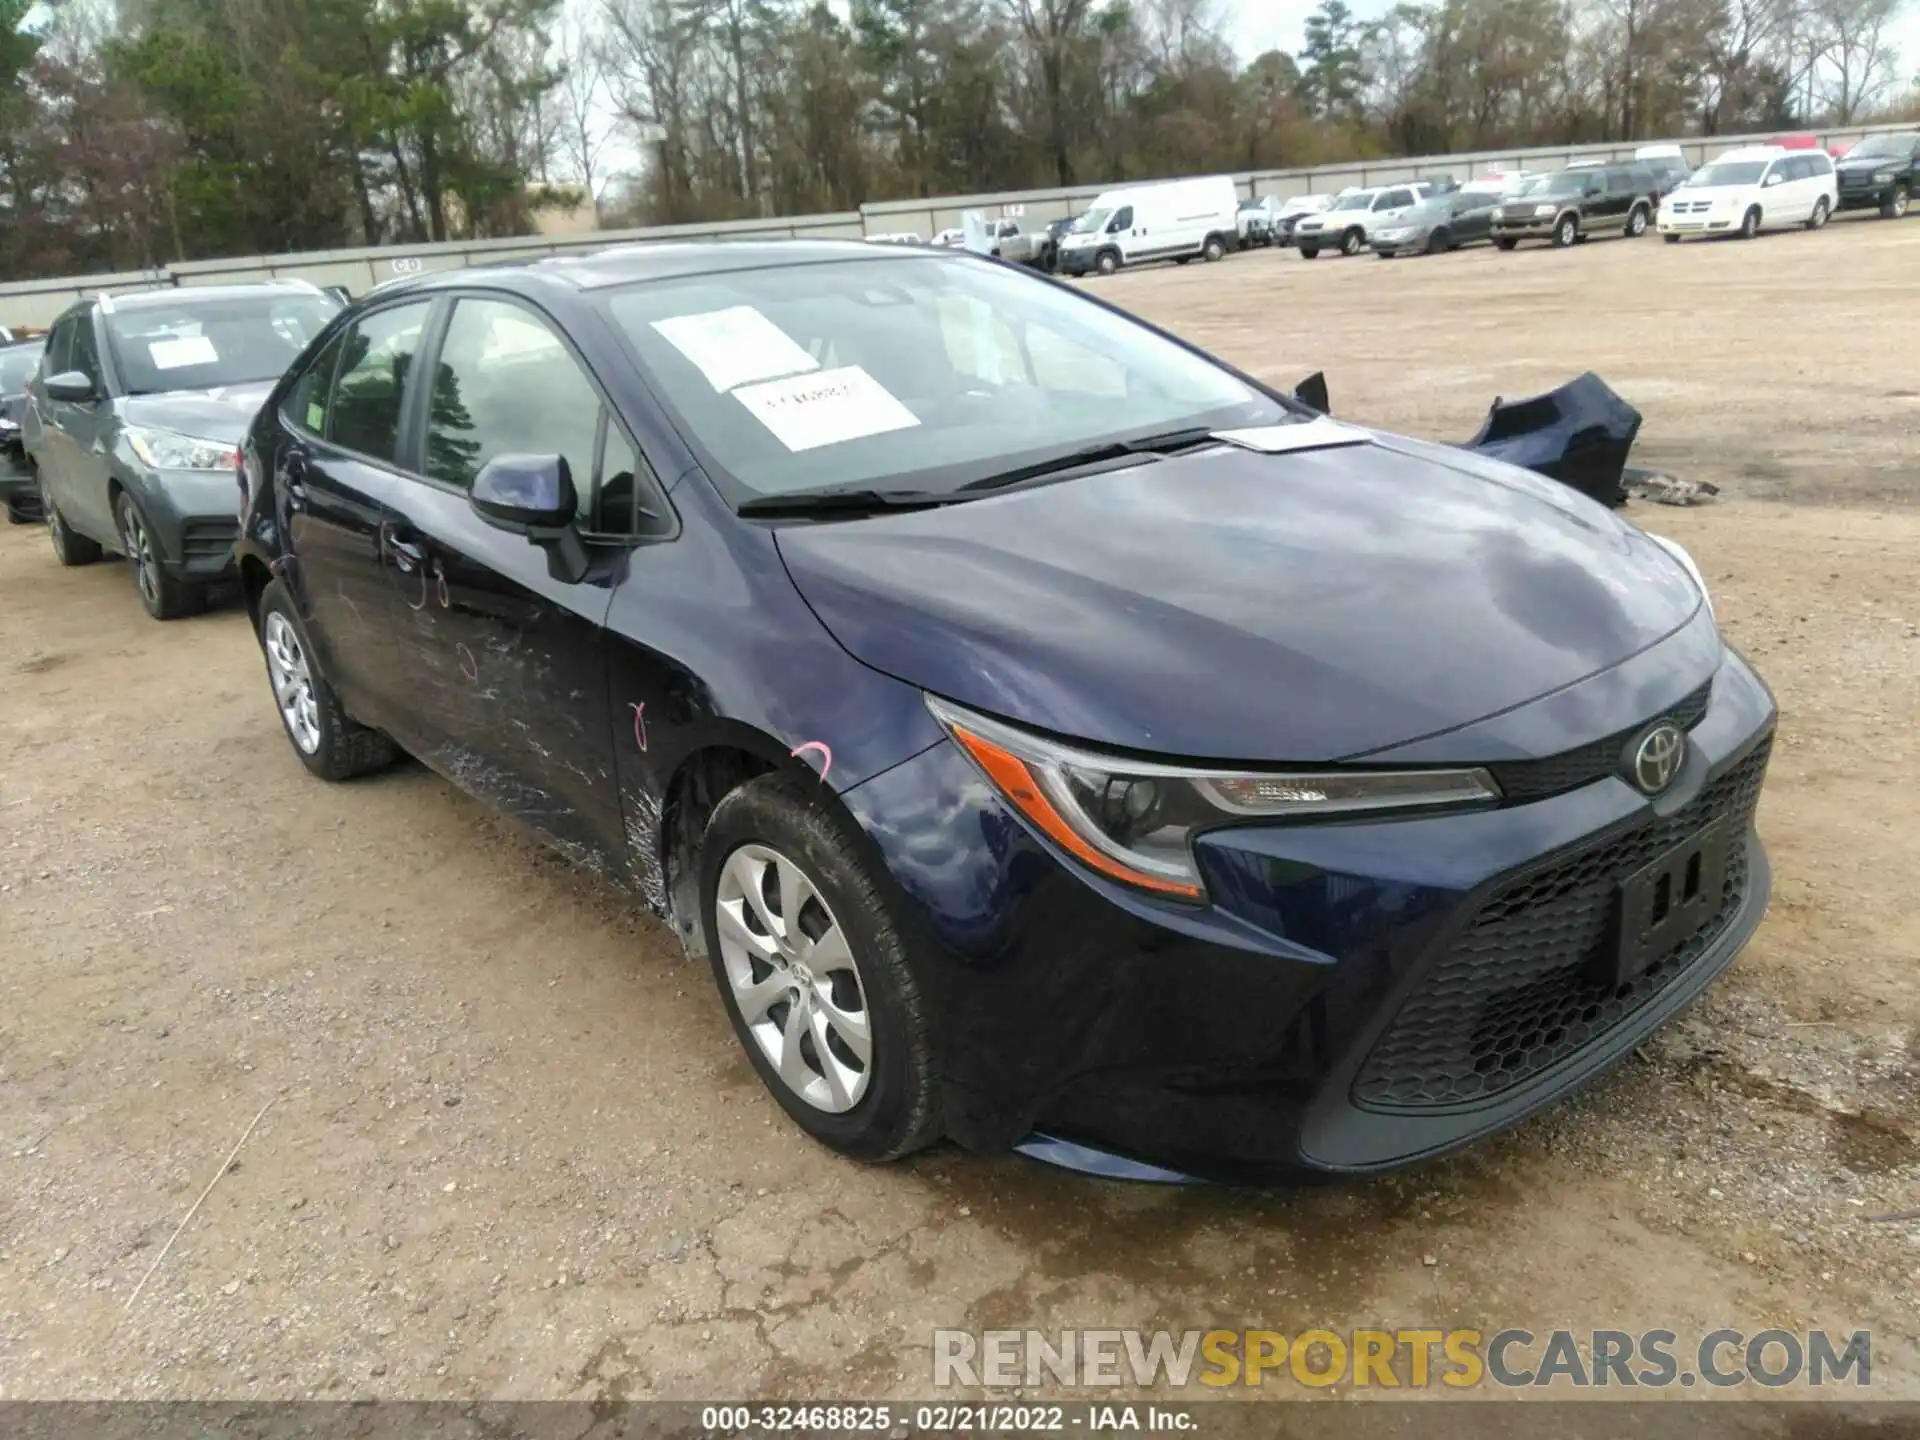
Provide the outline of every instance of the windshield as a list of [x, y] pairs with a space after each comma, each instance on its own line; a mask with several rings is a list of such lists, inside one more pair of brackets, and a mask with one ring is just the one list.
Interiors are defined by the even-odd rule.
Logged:
[[1694, 187], [1735, 186], [1752, 185], [1759, 181], [1767, 167], [1768, 161], [1710, 165], [1697, 172], [1688, 183]]
[[1113, 213], [1110, 209], [1091, 210], [1079, 217], [1069, 226], [1069, 230], [1076, 233], [1094, 233], [1103, 230]]
[[1913, 148], [1914, 137], [1906, 134], [1878, 135], [1865, 138], [1850, 148], [1842, 158], [1905, 158]]
[[1264, 209], [1267, 203], [1263, 198], [1243, 199], [1239, 204], [1238, 209], [1243, 212]]
[[40, 343], [0, 349], [0, 395], [15, 394], [22, 392], [40, 360], [44, 347]]
[[1331, 208], [1336, 211], [1365, 210], [1371, 206], [1374, 196], [1374, 192], [1366, 191], [1340, 198]]
[[147, 303], [107, 315], [106, 325], [113, 356], [128, 393], [137, 395], [212, 388], [278, 378], [341, 307], [332, 297], [290, 290], [262, 289], [259, 293], [202, 298], [186, 293], [166, 304]]
[[903, 260], [851, 260], [753, 269], [639, 284], [599, 297], [604, 312], [635, 351], [647, 378], [721, 474], [715, 477], [735, 500], [852, 486], [946, 492], [1017, 466], [1118, 440], [1185, 427], [1228, 428], [1281, 423], [1291, 412], [1207, 360], [1072, 292], [1020, 272], [927, 256]]

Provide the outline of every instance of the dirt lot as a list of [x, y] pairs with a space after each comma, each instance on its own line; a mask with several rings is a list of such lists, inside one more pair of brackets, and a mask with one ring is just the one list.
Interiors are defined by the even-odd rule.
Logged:
[[[946, 1150], [884, 1170], [842, 1163], [785, 1124], [736, 1050], [708, 977], [630, 906], [417, 767], [342, 788], [311, 781], [283, 739], [244, 617], [233, 609], [165, 627], [144, 618], [120, 565], [59, 571], [40, 531], [0, 528], [0, 1394], [22, 1396], [926, 1397], [933, 1327], [1479, 1325], [1874, 1329], [1875, 1392], [1920, 1396], [1920, 1226], [1866, 1218], [1920, 1205], [1920, 592], [1920, 362], [1913, 319], [1920, 225], [1859, 221], [1742, 244], [1628, 242], [1386, 263], [1266, 254], [1120, 276], [1099, 290], [1278, 382], [1326, 368], [1337, 414], [1430, 436], [1466, 439], [1494, 394], [1525, 395], [1592, 367], [1645, 410], [1644, 460], [1722, 485], [1721, 503], [1689, 512], [1636, 506], [1633, 517], [1694, 547], [1728, 629], [1776, 687], [1785, 718], [1760, 822], [1779, 877], [1772, 915], [1743, 959], [1692, 1012], [1597, 1090], [1464, 1157], [1397, 1178], [1299, 1194], [1124, 1187]], [[127, 1299], [257, 1112], [272, 1104], [131, 1309]]]

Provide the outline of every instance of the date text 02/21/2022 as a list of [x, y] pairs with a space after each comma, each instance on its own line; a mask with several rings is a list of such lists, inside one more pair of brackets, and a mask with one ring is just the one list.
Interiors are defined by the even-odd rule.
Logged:
[[1193, 1433], [1198, 1423], [1189, 1409], [1178, 1407], [1108, 1403], [1069, 1406], [1053, 1404], [953, 1403], [918, 1405], [910, 1409], [880, 1404], [725, 1405], [705, 1407], [700, 1416], [700, 1430], [714, 1436], [775, 1432], [896, 1433], [896, 1427], [907, 1427], [912, 1434], [975, 1433], [1035, 1434], [1068, 1433], [1108, 1434], [1126, 1432]]

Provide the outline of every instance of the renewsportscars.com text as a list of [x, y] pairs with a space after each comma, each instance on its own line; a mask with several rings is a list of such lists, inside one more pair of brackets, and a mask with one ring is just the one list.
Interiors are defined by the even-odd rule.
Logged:
[[937, 1330], [933, 1338], [933, 1381], [936, 1387], [1153, 1386], [1251, 1387], [1287, 1383], [1316, 1388], [1514, 1388], [1623, 1389], [1870, 1386], [1871, 1334], [1767, 1329], [1749, 1332], [1728, 1326], [1685, 1339], [1672, 1330], [1624, 1331], [1426, 1329], [1274, 1330]]

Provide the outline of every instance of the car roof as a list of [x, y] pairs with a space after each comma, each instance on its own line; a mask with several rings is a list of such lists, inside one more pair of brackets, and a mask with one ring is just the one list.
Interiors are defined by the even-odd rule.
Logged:
[[637, 241], [579, 253], [510, 260], [411, 277], [383, 285], [381, 295], [426, 293], [480, 284], [529, 291], [552, 286], [580, 293], [643, 282], [854, 260], [870, 263], [902, 263], [930, 257], [958, 262], [963, 258], [956, 252], [925, 247], [874, 244], [869, 240]]
[[183, 301], [216, 300], [257, 295], [264, 291], [319, 294], [318, 287], [304, 280], [289, 278], [241, 284], [224, 285], [165, 287], [119, 292], [106, 291], [88, 298], [90, 303], [101, 303], [114, 313], [177, 306]]
[[1760, 145], [1732, 149], [1714, 158], [1712, 164], [1741, 163], [1772, 159], [1794, 153], [1785, 147], [1774, 145]]

